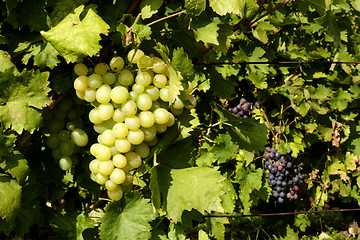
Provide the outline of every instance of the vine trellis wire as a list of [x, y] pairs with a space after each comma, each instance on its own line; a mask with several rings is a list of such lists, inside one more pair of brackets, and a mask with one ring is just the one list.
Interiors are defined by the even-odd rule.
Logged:
[[286, 64], [292, 65], [294, 64], [299, 65], [303, 64], [307, 65], [316, 64], [345, 64], [356, 65], [360, 64], [360, 62], [358, 61], [320, 61], [314, 62], [302, 61], [304, 62], [298, 61], [272, 61], [268, 62], [256, 61], [254, 62], [213, 62], [205, 63], [207, 62], [199, 63], [194, 63], [194, 65], [203, 66], [222, 65], [242, 65], [261, 64], [270, 64], [277, 65], [275, 64], [284, 65], [288, 65]]

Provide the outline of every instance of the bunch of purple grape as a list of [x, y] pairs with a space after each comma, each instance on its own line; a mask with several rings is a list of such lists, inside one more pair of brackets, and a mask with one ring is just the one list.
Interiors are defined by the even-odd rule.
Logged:
[[266, 152], [264, 156], [265, 162], [265, 170], [268, 175], [268, 182], [272, 189], [272, 195], [279, 203], [283, 203], [287, 199], [291, 201], [298, 199], [298, 195], [299, 185], [303, 183], [306, 175], [302, 173], [303, 169], [303, 163], [295, 164], [291, 155], [291, 151], [285, 155], [276, 150], [274, 147], [266, 147]]
[[257, 108], [258, 106], [258, 102], [253, 103], [248, 101], [244, 98], [241, 98], [239, 102], [233, 107], [230, 106], [228, 109], [229, 112], [232, 113], [238, 117], [242, 119], [246, 119], [252, 116], [253, 110]]

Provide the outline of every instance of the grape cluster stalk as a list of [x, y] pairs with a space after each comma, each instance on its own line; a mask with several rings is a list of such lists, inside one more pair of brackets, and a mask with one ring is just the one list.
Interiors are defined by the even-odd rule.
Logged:
[[266, 147], [266, 152], [264, 156], [265, 162], [265, 170], [268, 175], [268, 182], [272, 189], [272, 195], [279, 203], [283, 203], [287, 199], [291, 201], [299, 198], [298, 193], [300, 184], [304, 183], [305, 175], [303, 172], [303, 163], [295, 164], [291, 155], [291, 153], [283, 154], [275, 149], [274, 147]]
[[44, 120], [44, 130], [49, 134], [46, 140], [46, 144], [52, 151], [52, 155], [59, 165], [62, 170], [67, 171], [74, 165], [76, 165], [77, 161], [76, 153], [79, 151], [80, 147], [86, 146], [88, 142], [88, 136], [82, 128], [83, 124], [82, 120], [80, 116], [83, 111], [83, 107], [79, 101], [74, 97], [68, 96], [57, 105], [54, 108]]
[[157, 144], [157, 135], [162, 133], [175, 123], [175, 116], [182, 114], [185, 109], [190, 109], [196, 107], [196, 98], [190, 94], [193, 90], [191, 84], [185, 91], [185, 97], [187, 101], [183, 101], [177, 96], [172, 104], [169, 103], [169, 71], [165, 62], [159, 57], [146, 55], [141, 49], [131, 49], [124, 60], [121, 56], [114, 56], [109, 63], [97, 63], [93, 69], [89, 69], [84, 63], [79, 63], [74, 66], [74, 72], [78, 77], [73, 81], [77, 97], [90, 103], [95, 107], [89, 113], [89, 119], [93, 124], [94, 129], [98, 134], [97, 142], [91, 146], [90, 153], [95, 157], [90, 163], [91, 179], [107, 189], [108, 197], [113, 200], [121, 199], [125, 190], [131, 188], [133, 176], [131, 170], [141, 167], [142, 160], [150, 155], [150, 147]]
[[253, 103], [249, 101], [245, 98], [241, 98], [236, 104], [235, 106], [231, 107], [228, 108], [228, 111], [233, 114], [242, 119], [247, 119], [251, 117], [253, 112], [257, 107], [258, 109], [258, 102]]

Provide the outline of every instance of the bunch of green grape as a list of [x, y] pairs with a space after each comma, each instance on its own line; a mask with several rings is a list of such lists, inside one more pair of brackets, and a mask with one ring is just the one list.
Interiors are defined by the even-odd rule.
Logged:
[[83, 112], [83, 107], [80, 103], [77, 104], [78, 100], [74, 97], [68, 96], [51, 110], [44, 120], [44, 126], [49, 135], [46, 140], [46, 144], [52, 151], [52, 155], [59, 165], [62, 170], [66, 171], [76, 164], [77, 160], [76, 154], [80, 147], [86, 146], [88, 142], [88, 136], [84, 130], [82, 130], [83, 124], [80, 114]]
[[164, 132], [175, 123], [175, 115], [180, 115], [187, 108], [194, 108], [196, 104], [196, 98], [190, 94], [191, 86], [186, 91], [186, 106], [177, 96], [173, 104], [169, 108], [169, 73], [168, 68], [164, 61], [158, 57], [145, 55], [141, 49], [133, 49], [127, 54], [126, 63], [124, 59], [118, 56], [112, 58], [109, 64], [99, 62], [93, 69], [88, 69], [85, 64], [79, 63], [74, 66], [74, 72], [78, 76], [74, 81], [74, 87], [79, 98], [91, 103], [94, 107], [89, 113], [89, 119], [94, 125], [94, 129], [98, 134], [98, 143], [93, 144], [90, 149], [91, 154], [96, 158], [90, 162], [91, 179], [106, 187], [109, 199], [118, 200], [122, 198], [124, 188], [131, 186], [133, 177], [130, 171], [141, 166], [143, 158], [149, 157], [151, 147], [157, 144], [157, 134]]

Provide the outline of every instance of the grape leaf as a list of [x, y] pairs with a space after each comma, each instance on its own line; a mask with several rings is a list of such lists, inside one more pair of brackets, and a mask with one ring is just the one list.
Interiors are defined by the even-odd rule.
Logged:
[[226, 123], [225, 127], [229, 132], [233, 140], [238, 141], [240, 149], [245, 149], [249, 151], [258, 151], [262, 150], [267, 142], [268, 129], [267, 129], [266, 125], [262, 124], [251, 118], [244, 120], [240, 119], [229, 112], [217, 103], [212, 104], [214, 110], [219, 116], [221, 122]]
[[150, 18], [155, 14], [159, 11], [158, 10], [162, 5], [164, 1], [165, 0], [145, 0], [140, 2], [141, 15], [142, 19], [145, 19]]
[[184, 230], [180, 224], [170, 223], [168, 235], [169, 240], [185, 240], [186, 238], [186, 234]]
[[217, 39], [219, 35], [218, 33], [219, 27], [217, 25], [221, 23], [220, 18], [216, 17], [211, 20], [207, 18], [201, 17], [195, 22], [194, 20], [191, 24], [191, 26], [194, 32], [196, 41], [201, 41], [205, 43], [205, 44], [209, 43], [212, 44], [219, 45], [218, 39]]
[[53, 8], [53, 10], [50, 14], [50, 15], [52, 26], [56, 25], [62, 20], [70, 13], [76, 8], [83, 4], [87, 3], [90, 0], [59, 0], [55, 1], [49, 1], [47, 5]]
[[325, 1], [326, 0], [299, 0], [299, 8], [305, 8], [306, 5], [307, 9], [309, 6], [313, 8], [321, 15], [324, 16], [327, 9], [327, 7]]
[[51, 89], [47, 87], [49, 74], [48, 72], [32, 71], [28, 71], [24, 70], [21, 74], [15, 74], [11, 68], [3, 73], [0, 73], [0, 85], [5, 86], [0, 89], [1, 96], [0, 100], [4, 103], [1, 107], [0, 105], [1, 120], [6, 128], [11, 128], [19, 133], [22, 133], [23, 129], [28, 130], [31, 132], [39, 128], [42, 120], [41, 113], [41, 109], [47, 105], [50, 101], [47, 95], [50, 90]]
[[49, 43], [45, 43], [47, 44], [43, 44], [42, 49], [38, 54], [34, 55], [34, 65], [41, 67], [43, 67], [47, 66], [51, 69], [53, 69], [60, 61], [57, 57], [59, 54], [57, 50]]
[[101, 39], [100, 34], [106, 34], [110, 27], [107, 23], [103, 21], [101, 17], [95, 13], [92, 9], [89, 9], [85, 17], [80, 21], [80, 14], [84, 11], [84, 6], [80, 6], [74, 10], [74, 13], [71, 13], [64, 18], [59, 24], [47, 31], [41, 31], [41, 35], [54, 47], [67, 62], [67, 63], [81, 61], [84, 56], [92, 56], [99, 52], [101, 48], [99, 42]]
[[210, 239], [206, 232], [202, 230], [199, 230], [198, 235], [198, 240], [210, 240]]
[[1, 50], [0, 51], [0, 72], [4, 72], [7, 69], [15, 67], [15, 65], [11, 62], [9, 54], [8, 56], [5, 51]]
[[195, 209], [203, 214], [206, 212], [210, 213], [211, 211], [224, 212], [224, 209], [221, 204], [221, 195], [226, 194], [223, 190], [223, 183], [225, 179], [217, 170], [211, 168], [191, 167], [192, 168], [178, 169], [174, 169], [170, 172], [172, 179], [168, 192], [167, 199], [167, 210], [169, 218], [175, 222], [180, 221], [183, 211]]
[[12, 179], [9, 177], [1, 173], [0, 178], [0, 200], [1, 198], [0, 205], [0, 217], [5, 220], [11, 224], [14, 223], [17, 214], [21, 206], [21, 194], [22, 192], [21, 187], [16, 180]]
[[229, 13], [233, 13], [238, 15], [242, 18], [252, 18], [258, 10], [260, 8], [255, 0], [230, 0], [222, 1], [214, 0], [210, 0], [209, 3], [210, 7], [218, 14], [221, 15], [225, 15]]
[[340, 43], [340, 30], [338, 24], [336, 20], [336, 16], [332, 11], [328, 10], [325, 15], [321, 17], [316, 19], [316, 23], [320, 24], [334, 40], [333, 42], [335, 47], [338, 47]]
[[8, 173], [20, 183], [23, 183], [28, 175], [29, 171], [29, 168], [28, 163], [19, 152], [13, 152], [15, 153], [9, 156], [8, 156], [4, 162], [0, 163], [0, 168], [1, 168], [6, 172]]
[[191, 77], [190, 76], [194, 73], [192, 61], [189, 58], [187, 54], [184, 50], [185, 49], [178, 47], [180, 48], [174, 49], [171, 63], [174, 68], [175, 69], [180, 72], [182, 77], [185, 78]]
[[131, 239], [136, 240], [136, 239], [143, 240], [151, 238], [151, 227], [149, 222], [155, 219], [156, 215], [153, 211], [152, 207], [148, 199], [140, 198], [140, 193], [135, 193], [133, 194], [128, 194], [119, 201], [112, 202], [107, 205], [105, 209], [105, 213], [102, 219], [101, 218], [100, 233], [101, 239], [108, 240], [113, 240], [115, 239], [120, 240], [124, 239], [125, 240]]
[[348, 105], [348, 103], [352, 101], [351, 93], [348, 92], [343, 90], [340, 87], [336, 93], [336, 95], [331, 97], [331, 98], [329, 101], [329, 103], [332, 109], [338, 109], [339, 111], [343, 111]]
[[206, 8], [206, 0], [185, 0], [185, 2], [184, 6], [186, 10], [186, 13], [191, 15], [196, 16], [200, 15]]
[[225, 238], [225, 228], [224, 224], [228, 224], [229, 222], [227, 218], [218, 218], [212, 217], [211, 219], [210, 217], [211, 229], [211, 235], [215, 237], [215, 239], [220, 240], [224, 240]]

